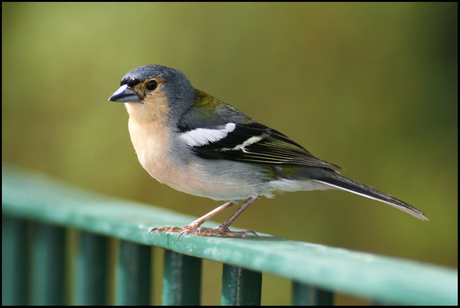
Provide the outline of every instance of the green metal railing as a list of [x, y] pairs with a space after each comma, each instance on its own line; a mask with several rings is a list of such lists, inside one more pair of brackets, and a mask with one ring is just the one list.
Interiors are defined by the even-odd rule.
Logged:
[[[168, 305], [200, 305], [201, 267], [203, 258], [223, 263], [221, 304], [226, 305], [260, 305], [262, 273], [268, 273], [292, 280], [292, 305], [316, 304], [332, 304], [335, 291], [379, 303], [404, 304], [457, 304], [457, 271], [436, 266], [285, 239], [261, 233], [258, 237], [238, 238], [183, 236], [178, 241], [178, 234], [148, 233], [148, 226], [184, 225], [190, 222], [190, 218], [164, 209], [91, 193], [53, 180], [46, 176], [3, 164], [2, 177], [2, 305], [42, 304], [65, 304], [70, 292], [71, 304], [103, 305], [107, 303], [109, 244], [111, 238], [120, 239], [119, 254], [115, 268], [114, 304], [147, 305], [151, 300], [151, 246], [165, 248], [162, 303]], [[69, 228], [79, 230], [80, 234], [78, 248], [70, 252], [74, 254], [74, 268], [68, 269], [69, 241]]]

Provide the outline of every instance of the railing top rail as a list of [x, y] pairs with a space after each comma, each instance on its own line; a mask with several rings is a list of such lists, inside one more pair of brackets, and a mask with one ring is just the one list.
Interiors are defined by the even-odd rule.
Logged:
[[457, 295], [458, 275], [457, 271], [437, 266], [304, 242], [295, 241], [259, 233], [259, 239], [251, 235], [245, 238], [182, 236], [178, 241], [178, 234], [153, 233], [148, 235], [148, 228], [152, 226], [177, 225], [186, 225], [194, 218], [161, 208], [101, 195], [76, 188], [53, 179], [45, 175], [19, 169], [7, 164], [2, 164], [2, 214], [78, 229], [148, 245], [152, 245], [199, 257], [243, 267], [253, 270], [268, 273], [317, 286], [325, 289], [370, 299], [393, 303], [420, 304], [457, 304]]

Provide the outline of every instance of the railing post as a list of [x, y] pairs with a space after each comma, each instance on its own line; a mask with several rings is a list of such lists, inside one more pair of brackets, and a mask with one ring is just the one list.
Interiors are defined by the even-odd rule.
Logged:
[[164, 255], [164, 266], [163, 289], [163, 305], [180, 305], [195, 306], [200, 304], [201, 298], [201, 276], [202, 260], [199, 258], [189, 256], [169, 250], [165, 250]]
[[9, 306], [14, 305], [23, 306], [27, 304], [28, 296], [28, 244], [27, 237], [28, 225], [26, 220], [6, 216], [2, 216], [2, 305]]
[[38, 223], [33, 225], [31, 237], [31, 305], [64, 305], [64, 297], [65, 271], [64, 267], [65, 261], [65, 228], [59, 227]]
[[292, 304], [296, 306], [333, 306], [333, 293], [310, 285], [294, 281], [292, 283]]
[[262, 273], [249, 270], [236, 266], [225, 264], [223, 264], [222, 285], [222, 295], [221, 304], [224, 305], [238, 306], [257, 305], [257, 306], [261, 304], [261, 295]]
[[103, 305], [106, 303], [107, 281], [107, 259], [108, 239], [104, 236], [94, 234], [82, 231], [81, 234], [79, 251], [77, 255], [76, 274], [76, 292], [74, 300], [76, 305]]
[[122, 240], [120, 243], [120, 257], [117, 266], [116, 291], [116, 305], [140, 305], [147, 306], [150, 302], [151, 278], [150, 280], [151, 270], [151, 246], [142, 245]]

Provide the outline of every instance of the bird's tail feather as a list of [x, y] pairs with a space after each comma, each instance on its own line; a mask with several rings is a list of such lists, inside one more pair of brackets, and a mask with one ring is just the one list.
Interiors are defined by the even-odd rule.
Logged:
[[314, 180], [324, 184], [328, 185], [337, 189], [343, 190], [359, 195], [382, 202], [392, 206], [409, 214], [421, 220], [428, 221], [423, 212], [410, 205], [387, 194], [377, 190], [371, 187], [347, 178], [335, 172], [330, 172], [332, 173], [325, 174], [320, 178]]

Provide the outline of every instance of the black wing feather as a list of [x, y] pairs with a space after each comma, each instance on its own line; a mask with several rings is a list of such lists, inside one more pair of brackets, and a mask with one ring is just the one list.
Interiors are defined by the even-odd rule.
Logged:
[[[211, 159], [223, 159], [235, 161], [275, 165], [292, 165], [312, 167], [320, 167], [332, 169], [342, 169], [337, 166], [316, 158], [304, 148], [285, 135], [260, 123], [250, 123], [248, 124], [238, 124], [235, 129], [224, 138], [218, 141], [195, 147], [194, 148], [195, 153], [202, 158]], [[260, 137], [262, 138], [258, 141], [248, 145], [243, 148], [235, 148], [242, 145], [252, 137]]]

